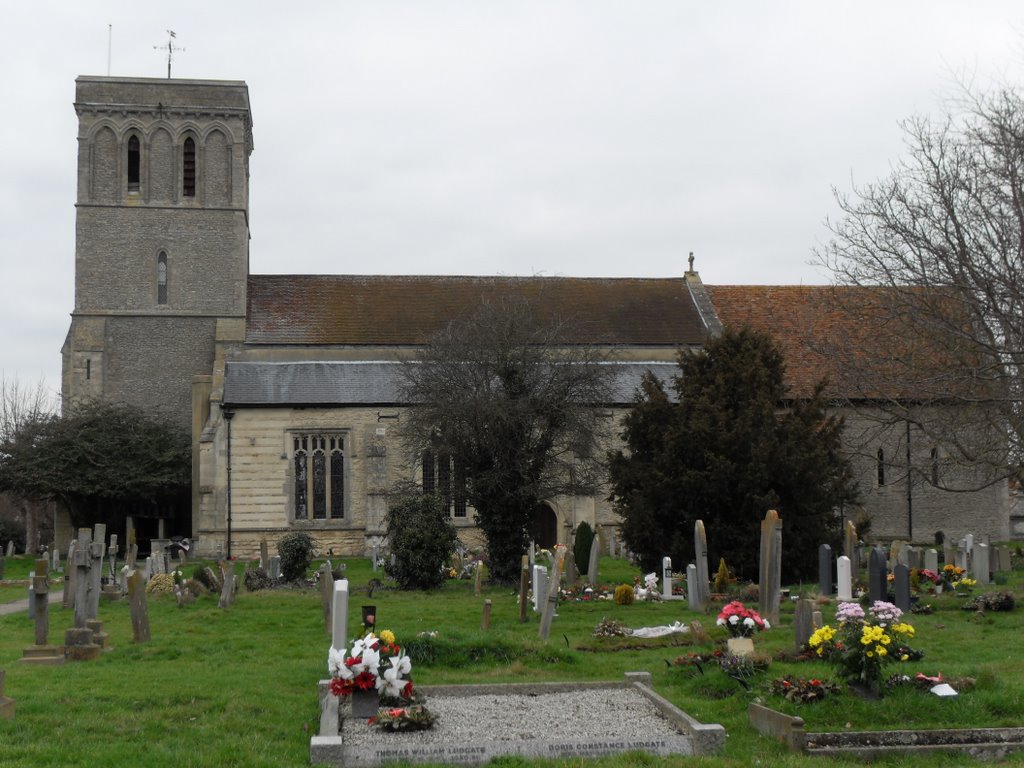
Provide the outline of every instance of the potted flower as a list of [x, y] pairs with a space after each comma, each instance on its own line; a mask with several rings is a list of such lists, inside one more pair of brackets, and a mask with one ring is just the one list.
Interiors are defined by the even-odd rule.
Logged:
[[330, 648], [328, 663], [331, 676], [330, 692], [339, 697], [351, 697], [353, 717], [370, 717], [376, 714], [381, 698], [406, 702], [412, 698], [413, 686], [410, 674], [412, 665], [408, 656], [403, 653], [392, 632], [385, 630], [377, 636], [371, 632], [354, 642], [350, 650]]
[[739, 601], [732, 601], [726, 605], [718, 615], [716, 624], [727, 628], [731, 636], [728, 645], [730, 652], [736, 655], [747, 655], [753, 651], [752, 637], [756, 632], [770, 629], [770, 624], [755, 611], [746, 607]]

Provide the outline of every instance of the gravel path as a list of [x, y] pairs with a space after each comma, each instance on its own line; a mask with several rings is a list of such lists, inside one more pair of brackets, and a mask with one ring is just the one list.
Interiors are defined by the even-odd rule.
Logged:
[[434, 744], [455, 744], [475, 739], [518, 742], [570, 735], [573, 739], [598, 741], [609, 738], [647, 738], [663, 736], [678, 736], [678, 732], [641, 693], [626, 688], [611, 688], [531, 695], [430, 696], [424, 704], [438, 719], [430, 730], [405, 733], [385, 733], [361, 720], [345, 719], [342, 734], [346, 744], [354, 746], [379, 746], [384, 741], [395, 747]]

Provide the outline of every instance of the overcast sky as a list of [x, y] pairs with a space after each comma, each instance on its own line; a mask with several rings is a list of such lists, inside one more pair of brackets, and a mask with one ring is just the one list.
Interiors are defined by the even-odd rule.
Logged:
[[940, 112], [959, 78], [1020, 82], [1024, 7], [1019, 1], [700, 2], [575, 0], [546, 2], [440, 1], [146, 2], [36, 0], [5, 4], [0, 36], [0, 370], [7, 377], [59, 388], [60, 352], [73, 306], [76, 121], [73, 106], [75, 76], [109, 74], [116, 76], [166, 77], [168, 28], [177, 32], [174, 77], [246, 80], [253, 112], [255, 150], [251, 159], [251, 269], [257, 273], [440, 274], [669, 277], [682, 275], [690, 250], [705, 283], [824, 283], [829, 276], [811, 265], [813, 247], [828, 238], [824, 220], [835, 213], [832, 190], [884, 176], [903, 151], [900, 121], [913, 114]]

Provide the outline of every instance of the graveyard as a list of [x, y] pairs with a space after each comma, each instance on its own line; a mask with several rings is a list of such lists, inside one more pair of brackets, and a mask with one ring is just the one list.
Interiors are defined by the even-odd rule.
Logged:
[[[553, 766], [802, 765], [861, 763], [858, 754], [825, 757], [793, 749], [794, 733], [807, 742], [850, 739], [862, 732], [964, 733], [966, 729], [997, 729], [1012, 742], [1024, 720], [1024, 658], [1016, 651], [1022, 629], [1021, 609], [999, 610], [975, 600], [987, 594], [1020, 595], [1024, 565], [1013, 547], [974, 551], [968, 565], [991, 556], [988, 578], [972, 579], [966, 569], [954, 586], [923, 580], [921, 574], [965, 561], [959, 547], [937, 552], [897, 545], [889, 549], [860, 549], [849, 585], [833, 581], [846, 554], [825, 553], [832, 584], [780, 584], [771, 600], [744, 583], [727, 583], [703, 562], [647, 577], [626, 559], [602, 553], [587, 570], [599, 572], [595, 584], [567, 578], [561, 589], [535, 585], [532, 572], [525, 606], [519, 588], [487, 584], [485, 569], [468, 568], [429, 593], [399, 590], [368, 557], [333, 563], [348, 587], [347, 636], [357, 637], [369, 607], [377, 631], [390, 630], [410, 657], [416, 687], [459, 693], [453, 686], [570, 685], [569, 691], [619, 683], [632, 673], [647, 673], [651, 690], [695, 721], [724, 728], [724, 745], [698, 757], [611, 752], [597, 759], [498, 757], [492, 765]], [[239, 586], [229, 599], [214, 590], [183, 601], [170, 590], [145, 592], [146, 634], [140, 634], [137, 600], [108, 588], [95, 605], [63, 607], [74, 561], [48, 562], [46, 579], [36, 557], [5, 557], [0, 606], [25, 599], [31, 583], [38, 610], [0, 614], [0, 740], [4, 766], [200, 766], [273, 766], [310, 764], [310, 745], [322, 726], [318, 686], [326, 677], [333, 626], [314, 560], [303, 584], [248, 591], [244, 574], [252, 559], [224, 564]], [[870, 608], [873, 589], [909, 606], [902, 619], [914, 625], [913, 648], [924, 656], [886, 666], [883, 676], [905, 675], [909, 680], [873, 692], [848, 688], [835, 666], [807, 647], [815, 627], [836, 625], [839, 594], [848, 587]], [[726, 651], [729, 632], [716, 619], [733, 600], [769, 619], [770, 627], [752, 633], [753, 655], [733, 658]], [[100, 649], [57, 663], [34, 663], [30, 652], [42, 646], [73, 647], [78, 625], [99, 621], [104, 639]], [[879, 758], [878, 765], [961, 766], [972, 757], [920, 749]], [[169, 563], [186, 579], [214, 562]], [[597, 745], [623, 742], [613, 724], [599, 737], [585, 735]], [[536, 553], [534, 563], [558, 573], [555, 553]], [[675, 628], [667, 634], [621, 634], [621, 628]], [[959, 695], [941, 697], [929, 691], [941, 680]], [[86, 558], [100, 549], [84, 542], [78, 561], [87, 574]], [[48, 601], [47, 629], [41, 635], [40, 607]], [[763, 542], [771, 550], [773, 526], [769, 520]], [[389, 732], [374, 735], [386, 752]], [[556, 595], [552, 612], [544, 611], [547, 595]], [[573, 733], [551, 734], [570, 743]], [[1006, 759], [1024, 761], [1024, 751]]]

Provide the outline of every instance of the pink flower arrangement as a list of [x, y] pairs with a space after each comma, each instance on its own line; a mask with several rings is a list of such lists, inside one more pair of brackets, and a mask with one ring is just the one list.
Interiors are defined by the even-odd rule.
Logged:
[[733, 637], [749, 637], [758, 631], [770, 629], [770, 624], [755, 611], [747, 608], [740, 601], [732, 601], [725, 606], [718, 616], [716, 624], [720, 626], [725, 626]]

